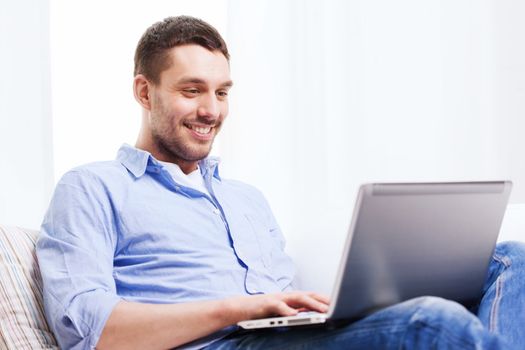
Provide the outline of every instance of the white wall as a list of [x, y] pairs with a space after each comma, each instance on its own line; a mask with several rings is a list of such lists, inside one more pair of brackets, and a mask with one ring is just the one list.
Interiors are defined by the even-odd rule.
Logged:
[[123, 142], [134, 144], [140, 127], [141, 110], [133, 97], [132, 87], [134, 50], [139, 39], [148, 26], [167, 17], [184, 14], [200, 17], [209, 22], [225, 33], [227, 2], [210, 0], [187, 1], [156, 0], [147, 2], [135, 0], [93, 0], [89, 1], [77, 0], [51, 0], [51, 35], [54, 136], [55, 176], [57, 181], [70, 168], [89, 162], [114, 159], [118, 149]]
[[0, 156], [2, 163], [0, 174], [0, 223], [35, 228], [39, 227], [53, 187], [53, 161], [52, 157], [49, 61], [48, 1], [40, 0], [20, 0], [18, 1], [0, 1], [0, 65], [2, 72], [0, 83]]
[[[307, 288], [330, 289], [358, 186], [362, 182], [385, 181], [429, 181], [511, 179], [515, 184], [511, 202], [525, 202], [525, 171], [523, 159], [525, 122], [522, 117], [525, 111], [524, 6], [520, 1], [471, 0], [451, 1], [388, 0], [344, 1], [251, 1], [231, 0], [229, 17], [229, 41], [235, 85], [232, 95], [232, 112], [220, 146], [225, 160], [223, 173], [257, 184], [267, 195], [288, 238], [290, 252], [304, 274], [303, 285]], [[525, 232], [515, 238], [525, 240]]]

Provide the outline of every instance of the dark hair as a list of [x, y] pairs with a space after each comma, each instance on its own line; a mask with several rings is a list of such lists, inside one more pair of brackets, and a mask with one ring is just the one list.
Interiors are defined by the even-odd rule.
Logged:
[[154, 24], [147, 29], [139, 41], [135, 52], [134, 63], [134, 75], [143, 74], [147, 79], [155, 84], [160, 84], [160, 74], [170, 67], [169, 50], [177, 46], [188, 44], [197, 44], [211, 51], [219, 50], [229, 61], [229, 53], [225, 42], [216, 29], [207, 23], [197, 18], [186, 16], [179, 16], [175, 17], [169, 17], [161, 21]]

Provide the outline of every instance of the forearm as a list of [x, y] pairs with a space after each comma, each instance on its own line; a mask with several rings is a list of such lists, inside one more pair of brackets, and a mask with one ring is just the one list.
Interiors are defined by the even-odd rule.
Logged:
[[279, 315], [288, 316], [295, 314], [302, 309], [307, 309], [322, 312], [327, 312], [329, 301], [327, 297], [313, 292], [293, 292], [262, 295], [242, 296], [219, 300], [178, 304], [144, 304], [121, 301], [113, 309], [97, 344], [97, 349], [161, 349], [172, 348], [206, 336], [219, 330], [243, 320]]
[[122, 301], [117, 304], [110, 315], [97, 345], [97, 349], [163, 349], [176, 347], [194, 340], [208, 335], [243, 319], [243, 313], [236, 308], [232, 300], [217, 300], [211, 301], [186, 303], [182, 304], [145, 304]]

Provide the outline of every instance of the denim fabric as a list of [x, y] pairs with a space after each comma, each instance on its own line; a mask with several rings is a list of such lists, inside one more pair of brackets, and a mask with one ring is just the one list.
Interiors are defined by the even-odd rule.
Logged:
[[525, 347], [525, 267], [525, 243], [507, 242], [498, 245], [489, 267], [488, 276], [479, 305], [474, 308], [478, 315], [455, 302], [435, 297], [420, 297], [384, 309], [356, 322], [337, 328], [291, 328], [262, 330], [235, 334], [214, 343], [205, 349], [212, 350], [243, 349], [519, 349]]

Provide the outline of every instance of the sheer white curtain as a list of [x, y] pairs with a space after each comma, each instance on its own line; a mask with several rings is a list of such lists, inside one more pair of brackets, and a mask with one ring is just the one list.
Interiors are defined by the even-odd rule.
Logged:
[[2, 72], [0, 83], [0, 157], [1, 161], [0, 176], [0, 224], [14, 225], [35, 228], [39, 226], [53, 187], [53, 168], [51, 122], [49, 60], [49, 1], [33, 0], [21, 0], [19, 1], [5, 1], [0, 4], [0, 65]]
[[304, 287], [329, 290], [350, 216], [357, 187], [361, 182], [384, 181], [423, 181], [478, 180], [508, 178], [516, 182], [512, 202], [525, 202], [525, 170], [522, 153], [525, 148], [525, 138], [521, 138], [525, 125], [521, 117], [525, 111], [525, 52], [522, 46], [525, 23], [521, 20], [525, 5], [517, 1], [420, 1], [414, 0], [334, 1], [252, 1], [230, 0], [228, 33], [235, 87], [231, 97], [232, 113], [221, 139], [221, 153], [226, 162], [224, 172], [258, 185], [265, 192], [287, 236], [291, 253], [302, 270], [308, 271], [302, 282]]
[[139, 130], [141, 117], [139, 106], [134, 99], [132, 90], [134, 50], [140, 37], [148, 26], [169, 16], [186, 15], [201, 17], [215, 26], [222, 32], [226, 32], [227, 5], [225, 0], [201, 0], [187, 1], [155, 0], [146, 2], [137, 0], [116, 0], [112, 1], [98, 0], [50, 0], [52, 72], [53, 129], [55, 165], [54, 173], [56, 181], [70, 168], [89, 162], [114, 159], [119, 146], [124, 142], [134, 144]]

